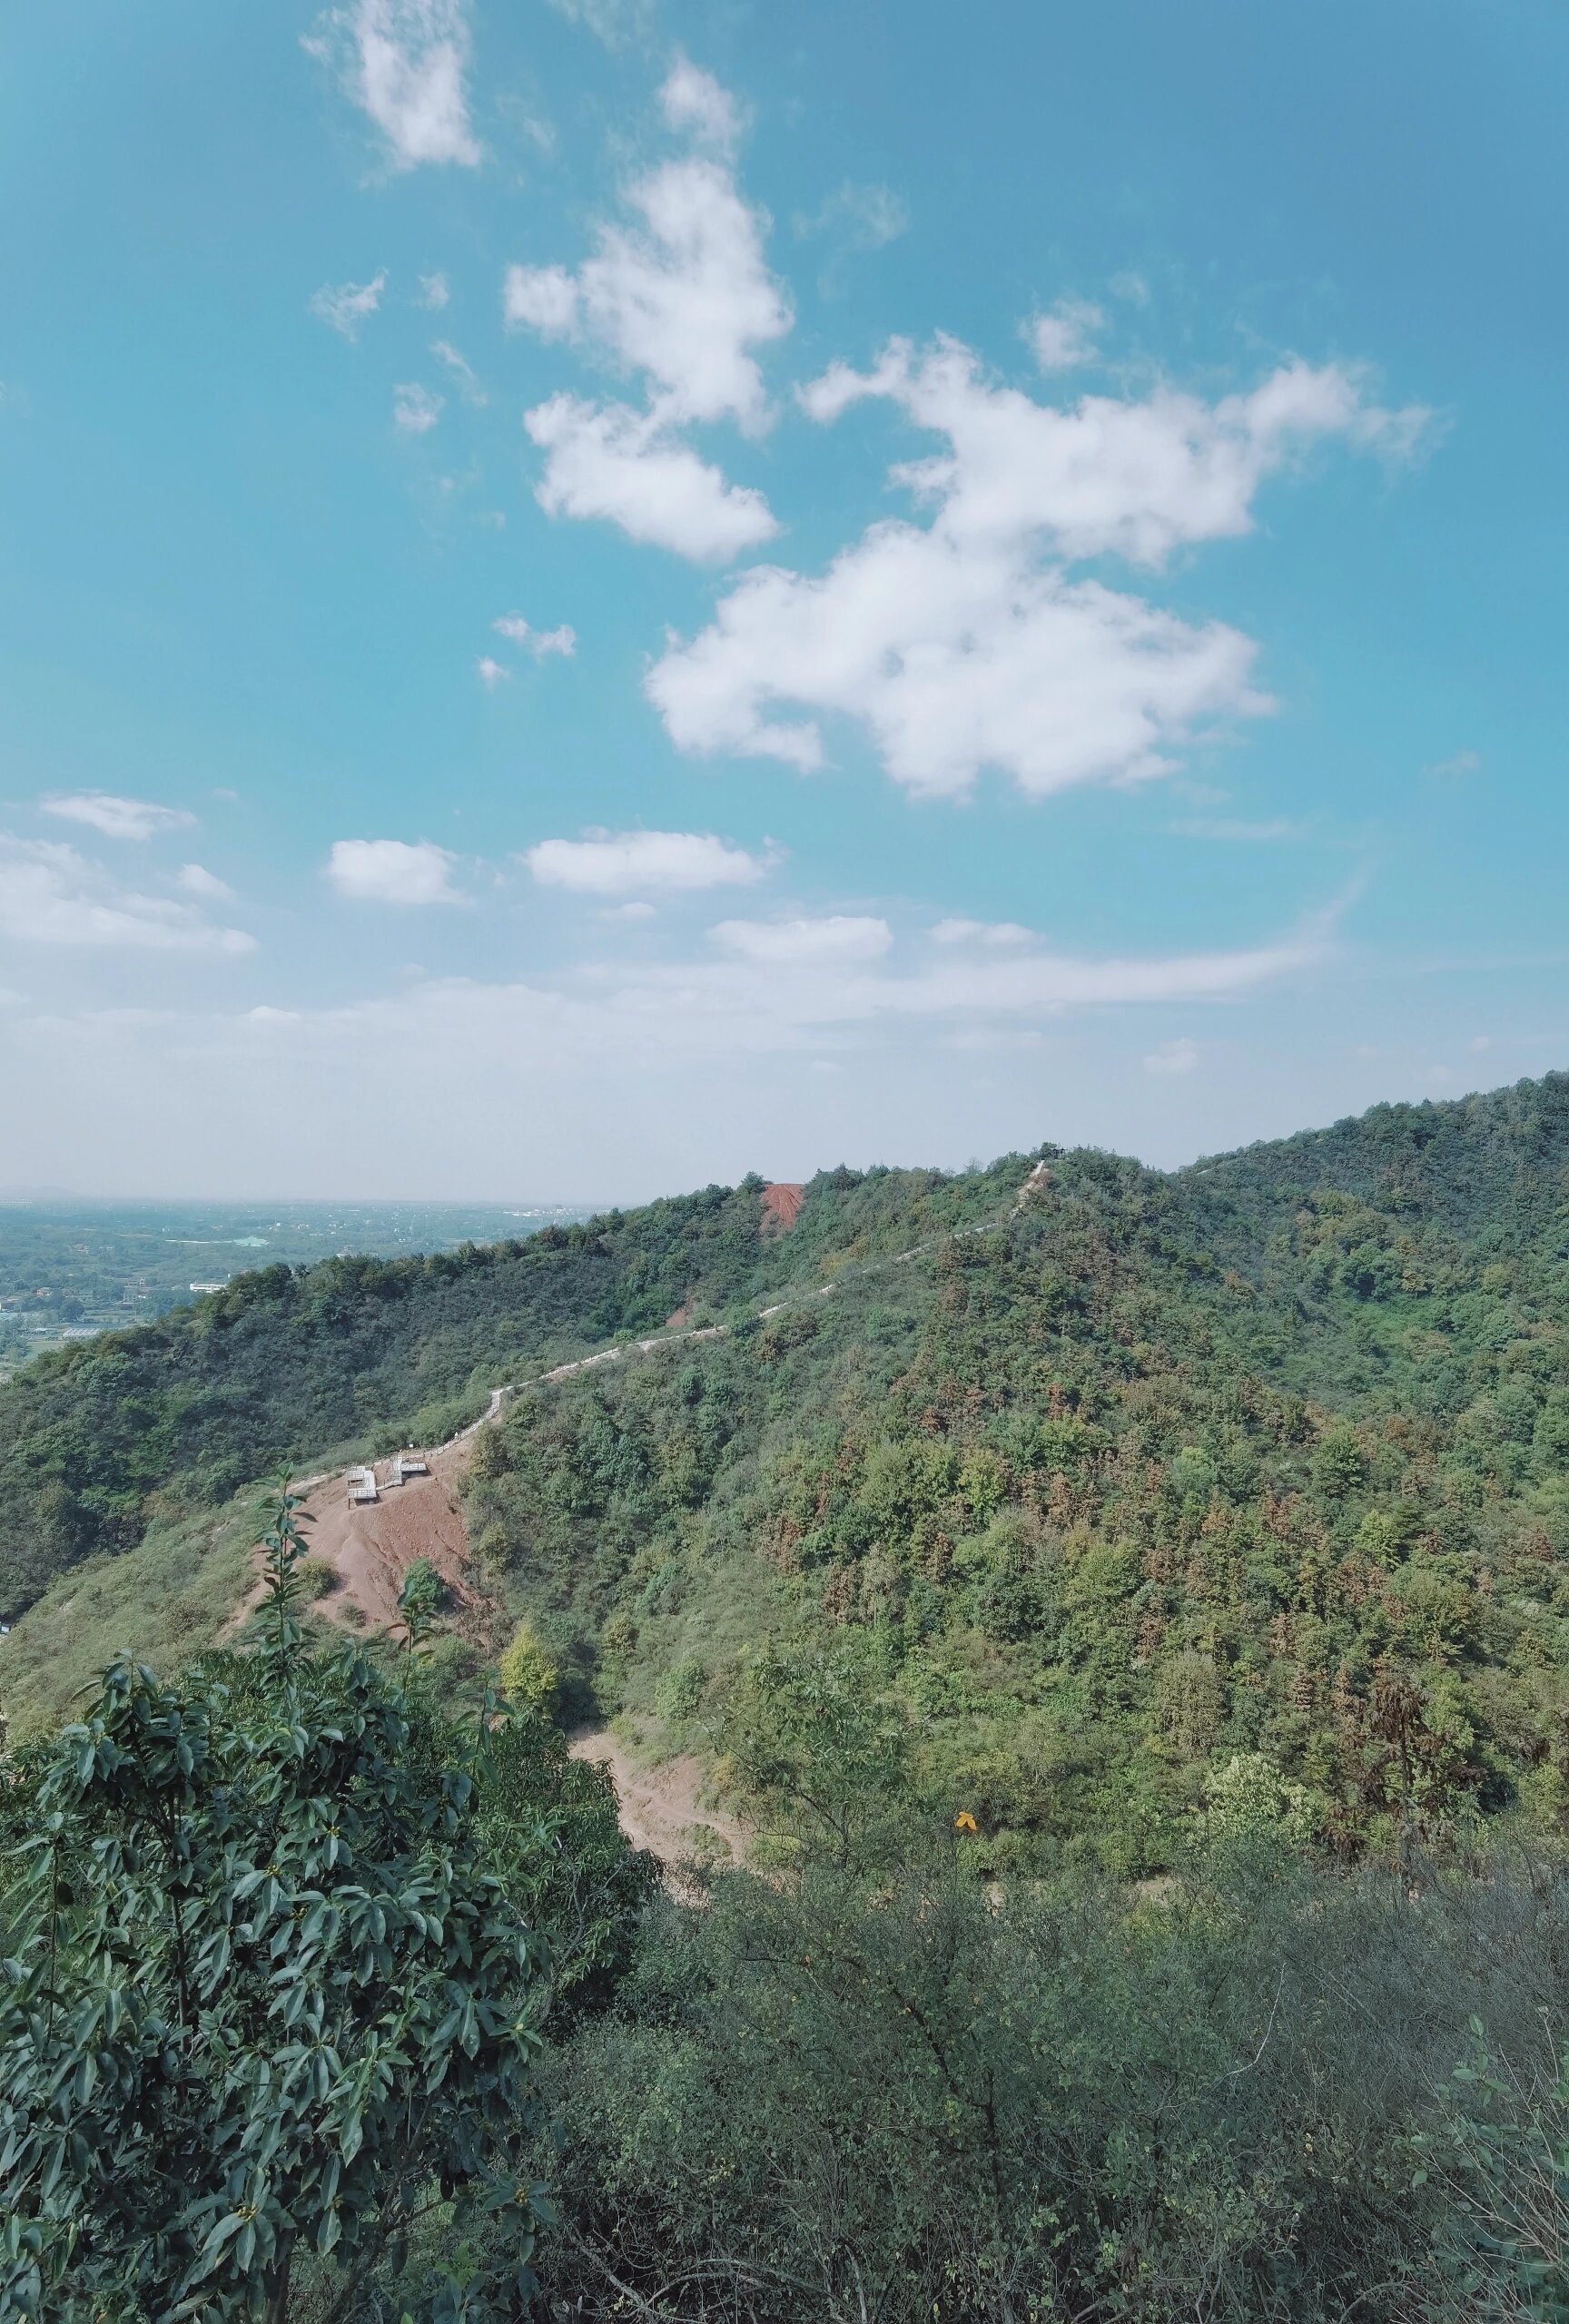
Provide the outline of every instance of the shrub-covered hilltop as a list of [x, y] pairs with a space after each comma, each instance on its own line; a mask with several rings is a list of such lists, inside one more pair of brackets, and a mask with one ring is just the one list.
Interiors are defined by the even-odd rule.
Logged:
[[1455, 1105], [1399, 1108], [1168, 1176], [1100, 1154], [1052, 1152], [1021, 1201], [1027, 1160], [952, 1179], [891, 1172], [817, 1179], [794, 1234], [834, 1290], [723, 1340], [597, 1373], [521, 1399], [481, 1452], [469, 1491], [470, 1533], [604, 1706], [646, 1706], [725, 1740], [746, 1709], [748, 1657], [763, 1633], [831, 1636], [913, 1720], [932, 1804], [973, 1816], [1001, 1860], [1090, 1848], [1122, 1870], [1159, 1868], [1214, 1773], [1257, 1754], [1306, 1795], [1301, 1812], [1346, 1849], [1511, 1807], [1553, 1825], [1569, 1797], [1569, 1077]]
[[1569, 1526], [1569, 1077], [1455, 1104], [1397, 1108], [1168, 1175], [1100, 1154], [1044, 1149], [962, 1175], [885, 1170], [819, 1176], [788, 1233], [774, 1232], [755, 1181], [440, 1260], [263, 1270], [190, 1311], [32, 1365], [0, 1394], [0, 1581], [12, 1611], [75, 1558], [130, 1544], [160, 1513], [215, 1501], [281, 1459], [443, 1430], [498, 1384], [686, 1315], [732, 1328], [526, 1393], [481, 1443], [469, 1491], [469, 1535], [501, 1589], [538, 1621], [581, 1711], [646, 1708], [730, 1749], [767, 1658], [826, 1643], [914, 1729], [917, 1775], [934, 1807], [970, 1815], [999, 1863], [1092, 1849], [1120, 1871], [1160, 1869], [1213, 1781], [1256, 1757], [1303, 1794], [1296, 1812], [1347, 1850], [1508, 1809], [1555, 1824], [1569, 1778], [1562, 1583]]

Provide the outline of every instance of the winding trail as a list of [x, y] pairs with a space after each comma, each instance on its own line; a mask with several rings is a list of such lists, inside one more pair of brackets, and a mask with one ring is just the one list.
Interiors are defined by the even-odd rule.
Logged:
[[[485, 1643], [497, 1610], [476, 1577], [464, 1526], [459, 1485], [476, 1441], [518, 1395], [671, 1346], [729, 1336], [733, 1327], [723, 1324], [676, 1327], [610, 1346], [490, 1390], [486, 1412], [426, 1455], [429, 1474], [395, 1485], [390, 1461], [375, 1464], [380, 1495], [373, 1504], [350, 1505], [340, 1467], [291, 1481], [291, 1491], [304, 1497], [301, 1517], [312, 1557], [331, 1568], [336, 1581], [314, 1608], [324, 1618], [353, 1630], [390, 1628], [398, 1622], [397, 1600], [410, 1564], [422, 1557], [436, 1568], [455, 1600], [457, 1623]], [[976, 1225], [943, 1231], [887, 1258], [854, 1262], [833, 1281], [776, 1300], [755, 1312], [757, 1323], [832, 1295], [837, 1280], [907, 1264], [949, 1243], [1001, 1229], [1051, 1178], [1045, 1164], [1037, 1164], [1007, 1212]], [[646, 1788], [649, 1827], [723, 1830], [723, 1818], [696, 1815], [696, 1789], [686, 1797], [686, 1777], [671, 1775], [671, 1768], [690, 1766], [695, 1785], [700, 1771], [696, 1761], [638, 1770], [607, 1737], [605, 1757], [615, 1765], [618, 1785]], [[771, 1212], [779, 1231], [788, 1231], [800, 1209], [800, 1188], [780, 1186]], [[238, 1630], [263, 1597], [257, 1550], [257, 1580], [232, 1618], [228, 1635]]]
[[573, 1758], [607, 1767], [615, 1781], [621, 1829], [634, 1846], [650, 1851], [667, 1868], [679, 1866], [683, 1859], [708, 1853], [736, 1863], [745, 1859], [749, 1837], [744, 1827], [726, 1813], [698, 1805], [700, 1793], [709, 1770], [690, 1754], [654, 1764], [636, 1760], [608, 1728], [575, 1736], [567, 1746]]

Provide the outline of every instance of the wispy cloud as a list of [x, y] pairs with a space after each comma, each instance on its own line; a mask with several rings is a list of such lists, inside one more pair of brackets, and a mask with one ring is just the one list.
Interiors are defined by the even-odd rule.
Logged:
[[439, 271], [430, 274], [419, 276], [420, 297], [419, 303], [428, 310], [436, 311], [445, 310], [449, 301], [449, 287], [446, 274]]
[[252, 952], [255, 940], [243, 931], [216, 926], [193, 907], [123, 887], [66, 843], [28, 841], [0, 833], [0, 934], [22, 943], [66, 948], [211, 953], [232, 956]]
[[340, 894], [353, 901], [404, 906], [455, 904], [463, 901], [450, 882], [456, 857], [429, 841], [409, 843], [394, 840], [344, 840], [332, 844], [326, 876]]
[[309, 300], [309, 311], [350, 341], [357, 340], [360, 324], [378, 310], [389, 277], [383, 269], [364, 284], [323, 285]]
[[661, 106], [667, 126], [722, 153], [729, 153], [740, 138], [743, 127], [741, 111], [733, 95], [711, 74], [680, 54], [658, 93]]
[[1166, 1042], [1142, 1059], [1145, 1071], [1161, 1077], [1178, 1077], [1194, 1071], [1199, 1060], [1199, 1048], [1190, 1039], [1185, 1038]]
[[491, 625], [496, 633], [527, 651], [538, 661], [554, 655], [571, 657], [576, 652], [577, 632], [566, 623], [545, 632], [535, 628], [518, 613], [509, 613], [497, 618]]
[[646, 37], [653, 20], [653, 0], [550, 0], [550, 5], [565, 20], [591, 33], [608, 49], [616, 50]]
[[1424, 775], [1436, 780], [1454, 780], [1466, 778], [1480, 772], [1483, 763], [1480, 753], [1467, 749], [1429, 764], [1423, 769]]
[[1248, 843], [1286, 842], [1307, 836], [1307, 825], [1284, 819], [1252, 821], [1238, 819], [1198, 817], [1184, 819], [1167, 826], [1173, 834], [1223, 842]]
[[893, 935], [887, 921], [876, 917], [835, 915], [814, 918], [805, 917], [776, 921], [726, 921], [711, 929], [711, 939], [720, 950], [745, 962], [765, 966], [800, 968], [868, 962], [881, 959], [892, 948]]
[[143, 841], [161, 832], [188, 827], [196, 820], [189, 812], [104, 792], [93, 792], [46, 795], [39, 803], [44, 813], [94, 829], [104, 836], [123, 841]]
[[394, 389], [393, 419], [395, 427], [402, 433], [416, 436], [426, 434], [438, 424], [444, 408], [444, 399], [418, 383], [402, 383]]
[[1051, 372], [1072, 369], [1094, 360], [1097, 352], [1093, 334], [1105, 325], [1104, 312], [1091, 302], [1063, 298], [1049, 310], [1034, 317], [1027, 328], [1027, 335], [1041, 369]]
[[356, 0], [356, 5], [330, 10], [303, 44], [314, 54], [336, 68], [346, 92], [381, 132], [393, 168], [406, 172], [422, 164], [477, 166], [483, 156], [470, 127], [465, 83], [471, 42], [463, 0]]
[[908, 231], [910, 221], [907, 205], [893, 190], [881, 183], [860, 184], [847, 180], [827, 196], [814, 212], [795, 213], [794, 230], [800, 240], [827, 235], [854, 249], [869, 251], [884, 247]]
[[978, 945], [992, 949], [1012, 949], [1037, 941], [1032, 931], [1021, 924], [1012, 922], [983, 922], [962, 917], [949, 917], [935, 924], [930, 931], [933, 941], [944, 945]]
[[465, 400], [477, 407], [485, 407], [488, 400], [488, 393], [466, 359], [451, 343], [443, 339], [432, 343], [431, 351], [452, 375]]
[[713, 834], [649, 831], [617, 832], [595, 831], [576, 841], [557, 839], [542, 842], [528, 851], [523, 859], [537, 883], [602, 897], [648, 891], [690, 891], [758, 881], [770, 868], [770, 859], [734, 846]]
[[198, 863], [189, 862], [181, 866], [176, 878], [177, 885], [185, 892], [208, 902], [233, 901], [233, 891], [226, 882]]
[[504, 665], [489, 656], [482, 656], [476, 662], [478, 674], [488, 691], [493, 691], [498, 684], [509, 678], [511, 674]]

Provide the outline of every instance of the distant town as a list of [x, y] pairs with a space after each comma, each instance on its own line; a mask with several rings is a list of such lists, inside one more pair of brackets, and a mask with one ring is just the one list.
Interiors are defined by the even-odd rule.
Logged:
[[37, 1354], [150, 1319], [225, 1286], [239, 1273], [280, 1263], [296, 1266], [350, 1252], [396, 1257], [528, 1236], [545, 1226], [588, 1216], [587, 1206], [545, 1203], [507, 1205], [332, 1204], [295, 1203], [253, 1206], [89, 1203], [44, 1198], [0, 1203], [0, 1378]]

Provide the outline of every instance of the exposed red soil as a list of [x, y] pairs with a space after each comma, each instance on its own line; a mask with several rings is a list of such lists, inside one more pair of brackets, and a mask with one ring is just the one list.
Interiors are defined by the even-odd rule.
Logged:
[[[387, 1461], [375, 1466], [381, 1496], [371, 1505], [350, 1505], [342, 1474], [315, 1483], [300, 1512], [310, 1555], [331, 1564], [338, 1577], [336, 1587], [313, 1603], [316, 1613], [346, 1628], [380, 1630], [398, 1624], [397, 1600], [409, 1569], [419, 1557], [429, 1561], [451, 1592], [459, 1617], [480, 1618], [485, 1607], [471, 1565], [458, 1486], [472, 1450], [474, 1431], [428, 1454], [430, 1473], [398, 1485], [387, 1483], [395, 1464]], [[236, 1627], [249, 1616], [264, 1594], [260, 1580], [236, 1615]]]
[[762, 1234], [771, 1238], [785, 1234], [796, 1222], [806, 1190], [802, 1183], [773, 1182], [765, 1187], [762, 1196]]

